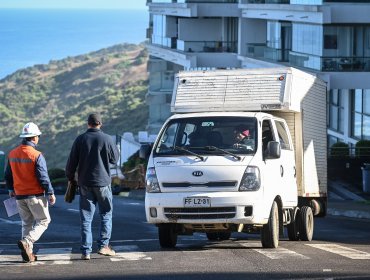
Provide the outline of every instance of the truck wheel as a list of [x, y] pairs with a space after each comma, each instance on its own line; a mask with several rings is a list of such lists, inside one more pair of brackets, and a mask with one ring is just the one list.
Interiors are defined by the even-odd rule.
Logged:
[[158, 227], [159, 240], [161, 248], [173, 248], [176, 246], [177, 240], [177, 235], [176, 228], [175, 224], [160, 224]]
[[313, 236], [314, 224], [314, 220], [313, 213], [311, 207], [305, 206], [304, 205], [301, 209], [300, 214], [300, 221], [299, 236], [302, 241], [311, 241]]
[[212, 241], [219, 240], [228, 240], [230, 238], [231, 234], [231, 232], [225, 231], [221, 232], [207, 232], [206, 235], [208, 239], [208, 240]]
[[300, 220], [299, 222], [300, 216], [300, 211], [298, 207], [292, 211], [292, 219], [291, 223], [287, 225], [288, 237], [290, 241], [298, 241], [299, 239], [299, 234]]
[[267, 224], [263, 225], [263, 227], [261, 233], [261, 241], [263, 248], [276, 248], [278, 247], [279, 239], [279, 212], [278, 207], [276, 201], [274, 201], [272, 205], [272, 206], [269, 219]]

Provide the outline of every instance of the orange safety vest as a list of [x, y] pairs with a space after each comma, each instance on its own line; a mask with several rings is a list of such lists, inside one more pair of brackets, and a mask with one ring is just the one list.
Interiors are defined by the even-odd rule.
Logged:
[[12, 172], [13, 178], [13, 182], [14, 190], [16, 195], [32, 195], [37, 194], [44, 193], [44, 190], [40, 184], [36, 175], [36, 163], [37, 159], [41, 153], [31, 146], [27, 145], [20, 145], [9, 153], [8, 159]]

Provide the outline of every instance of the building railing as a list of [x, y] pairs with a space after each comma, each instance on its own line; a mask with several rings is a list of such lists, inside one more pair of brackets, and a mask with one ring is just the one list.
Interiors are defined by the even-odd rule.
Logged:
[[189, 52], [229, 52], [236, 53], [237, 51], [237, 42], [235, 41], [187, 41], [177, 40], [177, 49], [182, 51]]
[[280, 62], [288, 62], [293, 65], [317, 70], [327, 72], [370, 72], [370, 57], [322, 57], [310, 54], [293, 52], [294, 51], [288, 50], [278, 49], [267, 47], [265, 43], [248, 43], [246, 46], [246, 56], [258, 59], [270, 60]]
[[348, 71], [357, 72], [366, 71], [370, 71], [370, 57], [322, 57], [321, 60], [322, 61], [321, 66], [322, 64], [321, 70], [324, 71], [335, 72], [339, 71], [344, 72]]
[[290, 0], [242, 0], [241, 3], [242, 4], [290, 4]]
[[247, 56], [255, 58], [260, 58], [281, 62], [285, 62], [289, 61], [289, 51], [291, 50], [285, 49], [280, 49], [272, 48], [265, 45], [267, 44], [261, 43], [253, 43], [255, 44], [248, 43], [247, 46]]
[[205, 1], [199, 0], [147, 0], [147, 3], [238, 3], [238, 0], [203, 0]]

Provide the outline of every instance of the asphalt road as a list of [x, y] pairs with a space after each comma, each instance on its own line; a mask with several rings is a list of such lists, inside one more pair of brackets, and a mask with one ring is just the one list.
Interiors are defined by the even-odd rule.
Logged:
[[[22, 263], [19, 250], [16, 245], [21, 229], [19, 217], [6, 218], [4, 207], [0, 206], [0, 279], [188, 279], [284, 279], [370, 279], [370, 221], [335, 217], [328, 217], [315, 220], [314, 240], [310, 242], [292, 242], [285, 238], [281, 241], [278, 249], [262, 249], [259, 235], [233, 234], [231, 240], [220, 242], [209, 242], [203, 234], [196, 234], [192, 236], [180, 236], [177, 247], [172, 250], [164, 250], [160, 248], [157, 238], [157, 228], [145, 222], [144, 202], [120, 197], [114, 197], [114, 211], [112, 245], [117, 251], [117, 257], [106, 257], [94, 253], [90, 261], [80, 261], [79, 243], [80, 237], [79, 215], [77, 200], [70, 204], [65, 203], [62, 196], [58, 196], [57, 204], [51, 208], [52, 222], [46, 232], [35, 246], [39, 261], [31, 264]], [[96, 237], [100, 223], [96, 216], [93, 228]], [[2, 201], [7, 195], [0, 195]]]

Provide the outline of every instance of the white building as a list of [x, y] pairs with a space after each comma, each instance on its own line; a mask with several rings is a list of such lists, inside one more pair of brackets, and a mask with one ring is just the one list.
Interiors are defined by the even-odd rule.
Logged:
[[148, 66], [150, 83], [147, 98], [150, 113], [148, 127], [150, 133], [157, 133], [164, 121], [170, 114], [170, 103], [174, 78], [174, 74], [180, 70], [219, 68], [240, 68], [273, 67], [280, 65], [289, 65], [305, 71], [317, 73], [321, 78], [328, 82], [327, 100], [328, 104], [328, 140], [329, 146], [338, 141], [343, 141], [353, 145], [360, 139], [370, 139], [370, 1], [366, 0], [349, 1], [337, 0], [203, 0], [148, 0], [150, 23], [148, 30], [150, 60]]

